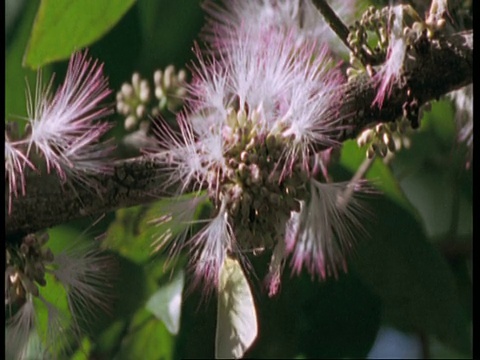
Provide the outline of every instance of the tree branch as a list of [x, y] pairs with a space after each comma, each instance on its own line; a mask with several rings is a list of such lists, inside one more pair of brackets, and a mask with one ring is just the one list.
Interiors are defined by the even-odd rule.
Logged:
[[[40, 176], [31, 173], [26, 180], [27, 195], [13, 198], [11, 214], [6, 213], [6, 226], [5, 231], [7, 237], [20, 236], [86, 216], [94, 216], [121, 208], [147, 203], [164, 196], [172, 196], [174, 183], [166, 186], [167, 175], [158, 160], [148, 157], [140, 157], [114, 162], [114, 175], [104, 175], [92, 176], [92, 180], [100, 185], [96, 191], [81, 187], [66, 187], [61, 185], [56, 177], [52, 175]], [[355, 137], [367, 126], [373, 123], [395, 121], [404, 111], [404, 105], [410, 103], [414, 100], [420, 105], [472, 83], [473, 77], [473, 30], [443, 38], [416, 44], [409, 53], [410, 59], [402, 80], [395, 84], [390, 96], [381, 107], [372, 106], [378, 85], [366, 74], [343, 86], [345, 95], [340, 106], [339, 116], [347, 127], [335, 134], [339, 142]], [[332, 103], [332, 108], [339, 105]]]
[[365, 73], [354, 81], [345, 85], [344, 95], [339, 116], [345, 117], [345, 125], [351, 125], [349, 129], [339, 135], [337, 140], [342, 141], [355, 137], [369, 125], [373, 123], [394, 121], [404, 113], [404, 105], [415, 100], [419, 106], [433, 100], [438, 100], [441, 96], [470, 84], [473, 80], [473, 31], [469, 30], [431, 41], [421, 38], [407, 54], [404, 67], [407, 69], [403, 76], [394, 84], [390, 96], [385, 101], [382, 107], [372, 105], [377, 92], [377, 84]]
[[60, 224], [86, 216], [95, 216], [124, 207], [128, 207], [151, 202], [162, 197], [171, 196], [173, 190], [165, 185], [167, 181], [167, 174], [163, 171], [160, 160], [150, 157], [139, 157], [113, 162], [113, 174], [104, 174], [89, 177], [89, 181], [95, 187], [77, 186], [73, 183], [62, 184], [56, 174], [44, 175], [40, 176], [30, 171], [26, 179], [27, 195], [14, 198], [12, 202], [12, 210], [10, 214], [6, 213], [6, 236], [22, 237], [26, 234]]

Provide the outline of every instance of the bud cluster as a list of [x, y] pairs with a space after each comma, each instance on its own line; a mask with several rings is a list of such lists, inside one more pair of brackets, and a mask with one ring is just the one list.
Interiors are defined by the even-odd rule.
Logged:
[[151, 99], [151, 91], [147, 80], [141, 78], [138, 73], [133, 73], [131, 83], [124, 83], [116, 96], [117, 102], [117, 112], [125, 116], [126, 116], [125, 123], [125, 128], [128, 130], [132, 130], [139, 122], [139, 121], [147, 117], [147, 107]]
[[186, 87], [187, 75], [186, 71], [182, 69], [177, 72], [173, 65], [168, 65], [163, 72], [160, 70], [155, 71], [154, 78], [155, 89], [154, 91], [155, 97], [158, 101], [157, 108], [152, 110], [154, 111], [153, 115], [156, 116], [156, 109], [162, 110], [166, 108], [171, 111], [174, 112], [181, 108], [186, 92]]
[[[380, 9], [370, 6], [362, 15], [361, 19], [349, 27], [349, 34], [347, 40], [351, 49], [350, 56], [350, 66], [347, 70], [347, 76], [350, 81], [366, 71], [373, 77], [375, 71], [372, 67], [380, 65], [386, 61], [390, 42], [390, 37], [389, 33], [397, 15], [391, 6]], [[408, 15], [411, 20], [408, 24], [405, 21], [405, 16], [402, 15], [403, 36], [409, 47], [424, 33], [428, 39], [433, 38], [437, 32], [445, 27], [446, 22], [444, 18], [437, 14], [435, 16], [431, 14], [424, 22], [415, 10], [410, 5], [401, 5], [401, 13]]]
[[[388, 31], [389, 11], [388, 7], [378, 10], [374, 6], [370, 6], [362, 15], [361, 19], [356, 21], [349, 29], [350, 31], [347, 39], [354, 56], [361, 58], [365, 51], [370, 56], [378, 62], [370, 64], [372, 65], [377, 65], [385, 60], [385, 52], [388, 47]], [[376, 35], [376, 42], [374, 46], [372, 46], [371, 35]], [[364, 64], [366, 59], [361, 59]]]
[[151, 83], [147, 80], [142, 78], [138, 73], [133, 73], [131, 83], [124, 83], [116, 96], [117, 104], [117, 112], [125, 117], [125, 129], [129, 131], [133, 130], [144, 123], [149, 123], [147, 119], [149, 115], [155, 117], [162, 113], [166, 109], [173, 112], [177, 111], [183, 104], [183, 100], [186, 92], [186, 72], [182, 69], [177, 72], [174, 66], [170, 65], [163, 71], [159, 70], [155, 71], [153, 78], [153, 92]]
[[45, 273], [46, 265], [53, 262], [54, 256], [50, 249], [45, 247], [48, 240], [48, 233], [40, 234], [29, 234], [22, 239], [20, 246], [10, 245], [6, 247], [6, 257], [5, 280], [6, 280], [5, 301], [5, 305], [22, 304], [26, 299], [27, 293], [35, 296], [39, 296], [39, 291], [38, 286], [46, 286]]
[[241, 249], [246, 250], [271, 248], [279, 241], [283, 241], [285, 224], [291, 216], [291, 211], [300, 211], [300, 201], [306, 198], [308, 178], [307, 174], [297, 160], [291, 169], [287, 170], [288, 162], [292, 160], [285, 157], [285, 152], [289, 139], [282, 136], [280, 131], [276, 134], [263, 132], [258, 126], [260, 113], [255, 109], [247, 113], [244, 109], [237, 111], [230, 107], [227, 118], [228, 130], [224, 135], [226, 170], [221, 174], [219, 184], [214, 181], [210, 182], [210, 198], [228, 202], [227, 208], [231, 223], [235, 225], [235, 236]]
[[374, 155], [385, 158], [389, 152], [392, 153], [401, 149], [402, 145], [408, 147], [409, 142], [408, 137], [408, 132], [412, 129], [410, 121], [403, 117], [396, 121], [389, 123], [381, 123], [371, 128], [364, 130], [357, 138], [357, 143], [359, 147], [367, 146], [366, 155], [370, 160]]
[[[374, 6], [370, 6], [362, 15], [361, 19], [357, 21], [349, 27], [349, 34], [347, 40], [351, 49], [350, 56], [350, 63], [351, 67], [347, 69], [347, 76], [350, 81], [360, 74], [365, 72], [368, 68], [371, 72], [371, 66], [379, 65], [385, 61], [389, 42], [388, 30], [389, 16], [389, 10], [388, 6], [378, 11]], [[372, 39], [372, 35], [376, 37], [376, 42]]]

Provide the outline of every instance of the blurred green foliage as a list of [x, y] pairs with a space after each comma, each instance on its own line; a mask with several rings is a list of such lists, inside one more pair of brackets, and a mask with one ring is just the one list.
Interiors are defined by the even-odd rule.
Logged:
[[[258, 358], [367, 358], [380, 326], [385, 324], [430, 338], [430, 356], [470, 357], [471, 344], [471, 254], [453, 256], [444, 245], [472, 242], [472, 171], [464, 168], [464, 151], [455, 139], [454, 115], [450, 102], [440, 101], [423, 117], [421, 129], [413, 136], [411, 148], [401, 150], [388, 165], [377, 159], [366, 176], [381, 190], [365, 200], [370, 213], [366, 226], [370, 238], [359, 240], [355, 253], [350, 257], [350, 273], [324, 282], [313, 281], [306, 273], [292, 278], [287, 267], [279, 296], [269, 299], [260, 283], [269, 259], [263, 255], [252, 260], [257, 277], [250, 278], [259, 317], [259, 336], [245, 357]], [[57, 7], [58, 1], [25, 1], [6, 34], [6, 100], [5, 115], [8, 120], [26, 116], [25, 79], [33, 86], [36, 73], [21, 63], [35, 67], [41, 65], [46, 79], [54, 71], [61, 80], [66, 70], [66, 59], [74, 49], [89, 47], [90, 54], [104, 63], [111, 87], [115, 92], [136, 71], [147, 77], [173, 63], [178, 68], [185, 68], [193, 58], [192, 47], [205, 20], [199, 1], [186, 0], [90, 1], [72, 1]], [[50, 230], [51, 242], [67, 245], [83, 228], [89, 228], [85, 236], [93, 240], [96, 235], [106, 233], [105, 245], [117, 260], [118, 276], [113, 282], [115, 297], [110, 313], [99, 317], [82, 342], [82, 348], [72, 350], [70, 359], [144, 359], [211, 358], [214, 353], [216, 306], [215, 296], [205, 300], [198, 288], [184, 296], [179, 334], [173, 337], [163, 323], [145, 307], [149, 298], [172, 277], [172, 264], [165, 265], [165, 256], [151, 254], [151, 237], [161, 229], [147, 223], [150, 217], [162, 213], [165, 203], [120, 210], [108, 215], [90, 229], [93, 219], [87, 219]], [[339, 164], [333, 173], [336, 179], [348, 179], [365, 158], [365, 151], [351, 141], [345, 143]], [[123, 134], [122, 122], [118, 121], [113, 133]], [[184, 259], [180, 258], [176, 266], [184, 265]]]

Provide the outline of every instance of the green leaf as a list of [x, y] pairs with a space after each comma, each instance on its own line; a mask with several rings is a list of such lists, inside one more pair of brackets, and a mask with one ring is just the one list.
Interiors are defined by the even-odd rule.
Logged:
[[183, 270], [180, 270], [172, 280], [167, 284], [163, 286], [147, 301], [146, 308], [151, 312], [159, 319], [163, 321], [170, 333], [174, 335], [178, 334], [180, 322], [182, 299], [182, 294], [184, 286], [184, 281], [185, 275]]
[[55, 279], [53, 275], [47, 273], [45, 277], [46, 281], [46, 285], [40, 288], [40, 293], [42, 300], [34, 298], [36, 314], [36, 329], [44, 347], [54, 355], [59, 354], [68, 346], [68, 342], [72, 340], [73, 330], [69, 327], [73, 325], [73, 318], [68, 304], [67, 293], [63, 285]]
[[174, 338], [168, 331], [162, 321], [158, 320], [152, 316], [150, 312], [145, 309], [140, 309], [135, 315], [129, 327], [128, 332], [122, 341], [120, 349], [114, 358], [120, 360], [138, 359], [139, 357], [144, 360], [172, 359], [174, 350]]
[[104, 246], [117, 252], [126, 258], [138, 264], [145, 262], [149, 257], [151, 253], [152, 233], [150, 232], [140, 231], [140, 224], [149, 206], [137, 206], [134, 207], [117, 210], [115, 214], [116, 218], [110, 225], [103, 243]]
[[135, 0], [71, 0], [67, 1], [61, 0], [42, 0], [34, 24], [24, 60], [24, 64], [33, 68], [37, 68], [54, 61], [66, 59], [74, 52], [98, 40], [115, 25], [135, 2]]
[[421, 128], [422, 132], [430, 133], [430, 136], [434, 134], [437, 142], [449, 147], [454, 144], [456, 135], [457, 134], [455, 116], [454, 110], [451, 101], [446, 99], [441, 99], [443, 100], [431, 102], [431, 111], [425, 113], [421, 121]]
[[59, 253], [74, 245], [79, 245], [81, 242], [86, 244], [93, 239], [78, 230], [74, 228], [70, 227], [66, 225], [60, 225], [52, 228], [48, 229], [49, 238], [47, 243], [47, 247], [55, 254]]
[[[11, 39], [6, 43], [5, 66], [5, 120], [12, 121], [17, 121], [19, 125], [26, 124], [27, 107], [26, 104], [25, 89], [26, 81], [30, 84], [32, 89], [35, 89], [36, 75], [34, 71], [22, 68], [22, 60], [34, 17], [38, 7], [38, 3], [34, 1], [29, 1], [24, 4], [18, 26], [13, 31]], [[49, 68], [44, 68], [42, 73], [45, 78], [49, 78], [51, 71]], [[23, 126], [19, 126], [21, 133], [23, 133]]]
[[[137, 263], [145, 263], [151, 256], [158, 244], [158, 240], [161, 236], [166, 234], [170, 237], [171, 241], [176, 241], [176, 236], [189, 228], [193, 220], [200, 216], [205, 203], [192, 204], [195, 207], [191, 217], [184, 218], [183, 221], [176, 221], [175, 212], [191, 200], [197, 194], [187, 194], [173, 199], [163, 199], [154, 203], [149, 205], [133, 207], [125, 209], [121, 209], [116, 212], [116, 219], [111, 224], [108, 230], [104, 245], [117, 251], [125, 257]], [[165, 216], [170, 216], [173, 212], [173, 217], [172, 221], [161, 222], [157, 220]]]
[[84, 337], [82, 341], [81, 347], [74, 353], [70, 359], [71, 360], [88, 360], [90, 357], [90, 353], [92, 345], [92, 344], [88, 337]]
[[242, 357], [246, 350], [251, 346], [257, 335], [257, 318], [252, 294], [248, 282], [238, 261], [227, 257], [224, 262], [220, 274], [218, 297], [216, 338], [215, 349], [216, 358], [238, 358]]
[[450, 347], [446, 346], [433, 337], [428, 339], [429, 351], [429, 357], [432, 359], [469, 359], [473, 357], [466, 352], [460, 352]]
[[392, 170], [399, 181], [400, 185], [407, 197], [416, 208], [421, 216], [429, 237], [437, 237], [448, 234], [453, 238], [457, 235], [467, 235], [472, 234], [473, 223], [472, 208], [472, 171], [465, 171], [465, 153], [455, 139], [456, 134], [454, 119], [451, 106], [447, 101], [433, 102], [431, 112], [425, 114], [420, 131], [415, 132], [411, 138], [411, 147], [398, 153], [392, 165]]
[[127, 318], [122, 318], [119, 320], [117, 319], [121, 316], [116, 315], [113, 322], [106, 328], [102, 332], [94, 333], [91, 338], [94, 343], [94, 353], [100, 358], [106, 359], [113, 358], [113, 354], [118, 350], [118, 345], [123, 337], [128, 322]]
[[371, 208], [375, 209], [376, 221], [367, 229], [371, 235], [371, 239], [359, 243], [353, 264], [360, 277], [381, 297], [384, 307], [384, 315], [387, 321], [400, 329], [434, 335], [446, 343], [462, 351], [469, 348], [468, 322], [459, 300], [453, 275], [448, 265], [437, 250], [428, 242], [420, 224], [411, 214], [392, 202], [385, 199], [372, 200]]

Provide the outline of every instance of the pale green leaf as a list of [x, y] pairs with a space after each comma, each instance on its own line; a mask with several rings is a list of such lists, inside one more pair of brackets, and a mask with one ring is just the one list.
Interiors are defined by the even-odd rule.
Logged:
[[179, 330], [180, 324], [182, 297], [182, 293], [184, 286], [184, 280], [185, 276], [183, 270], [180, 270], [172, 280], [167, 284], [163, 286], [152, 296], [151, 296], [146, 305], [147, 310], [151, 312], [159, 319], [163, 321], [170, 334], [177, 335]]
[[221, 270], [220, 275], [217, 314], [217, 322], [215, 352], [217, 358], [238, 358], [242, 357], [247, 349], [251, 346], [257, 335], [257, 318], [252, 294], [247, 280], [238, 261], [230, 258], [226, 258]]

